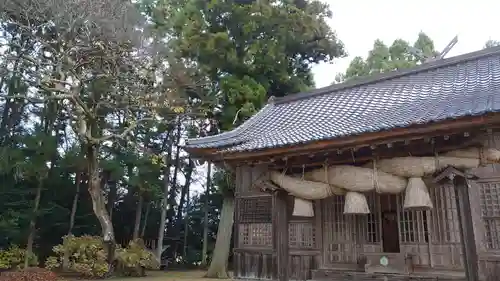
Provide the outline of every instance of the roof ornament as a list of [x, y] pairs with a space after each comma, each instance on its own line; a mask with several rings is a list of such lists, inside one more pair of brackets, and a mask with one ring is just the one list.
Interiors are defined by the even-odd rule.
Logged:
[[274, 104], [276, 98], [274, 97], [276, 96], [270, 96], [268, 99], [267, 103], [270, 104]]
[[458, 41], [458, 35], [452, 39], [440, 53], [434, 56], [427, 56], [427, 55], [423, 53], [423, 51], [414, 47], [408, 47], [408, 52], [409, 52], [419, 58], [424, 60], [425, 62], [429, 62], [442, 59], [446, 56], [457, 43]]

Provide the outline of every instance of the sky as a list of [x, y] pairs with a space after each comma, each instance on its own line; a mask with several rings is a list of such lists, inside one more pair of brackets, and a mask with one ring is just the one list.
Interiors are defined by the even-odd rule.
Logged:
[[323, 63], [314, 67], [313, 71], [317, 88], [330, 85], [334, 80], [335, 74], [344, 71], [353, 57], [358, 56], [366, 57], [376, 39], [380, 39], [389, 45], [397, 38], [406, 40], [413, 44], [419, 32], [423, 31], [434, 41], [436, 49], [440, 51], [452, 40], [454, 36], [458, 35], [458, 42], [446, 57], [454, 56], [478, 50], [482, 48], [488, 39], [500, 40], [500, 3], [493, 0], [463, 0], [459, 1], [441, 0], [422, 0], [418, 1], [398, 0], [326, 0], [322, 2], [328, 3], [334, 15], [329, 23], [345, 46], [348, 53], [348, 57], [336, 60], [332, 63]]
[[[493, 0], [463, 0], [459, 1], [441, 0], [422, 0], [418, 1], [398, 0], [324, 0], [331, 8], [333, 16], [329, 23], [345, 46], [349, 55], [345, 58], [335, 60], [331, 63], [325, 63], [312, 67], [317, 88], [330, 85], [334, 80], [336, 74], [345, 71], [353, 57], [358, 56], [366, 57], [376, 39], [380, 39], [389, 45], [396, 39], [400, 38], [408, 41], [412, 44], [417, 38], [419, 32], [423, 30], [434, 42], [437, 50], [441, 51], [458, 34], [458, 42], [448, 54], [447, 57], [454, 56], [482, 49], [487, 40], [500, 40], [500, 3]], [[192, 191], [196, 193], [202, 191], [205, 184], [206, 165], [198, 166]]]

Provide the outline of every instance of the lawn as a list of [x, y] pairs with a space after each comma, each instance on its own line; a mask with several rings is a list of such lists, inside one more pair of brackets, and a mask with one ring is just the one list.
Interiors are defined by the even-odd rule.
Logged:
[[[216, 281], [214, 280], [220, 281], [220, 279], [213, 279], [203, 278], [206, 271], [195, 270], [185, 271], [179, 271], [154, 271], [148, 272], [148, 276], [144, 277], [137, 278], [129, 277], [131, 278], [117, 277], [106, 280], [114, 280], [135, 281]], [[81, 279], [73, 279], [72, 281], [86, 281]]]

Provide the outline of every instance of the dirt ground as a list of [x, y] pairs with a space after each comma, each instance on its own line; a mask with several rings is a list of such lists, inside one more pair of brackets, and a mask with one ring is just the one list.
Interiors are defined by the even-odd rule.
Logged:
[[[221, 279], [214, 279], [202, 278], [207, 271], [194, 270], [189, 271], [156, 271], [148, 272], [148, 276], [144, 277], [137, 278], [129, 277], [131, 278], [117, 277], [106, 280], [110, 280], [139, 281], [213, 281], [218, 280], [216, 281], [221, 281]], [[71, 281], [86, 281], [81, 279], [68, 280]]]

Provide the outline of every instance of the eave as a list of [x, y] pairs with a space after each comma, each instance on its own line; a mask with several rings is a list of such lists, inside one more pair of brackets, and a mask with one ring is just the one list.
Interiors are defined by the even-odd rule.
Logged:
[[500, 113], [491, 113], [486, 115], [476, 116], [471, 116], [431, 123], [414, 125], [407, 127], [369, 133], [326, 140], [305, 143], [288, 146], [265, 149], [252, 151], [238, 152], [231, 152], [213, 148], [190, 148], [186, 147], [186, 150], [195, 157], [215, 162], [225, 162], [226, 164], [235, 165], [252, 162], [259, 163], [274, 163], [278, 161], [285, 161], [293, 157], [308, 156], [319, 154], [335, 153], [339, 155], [348, 150], [358, 150], [365, 147], [369, 147], [375, 149], [380, 146], [387, 146], [392, 143], [399, 142], [403, 142], [408, 143], [416, 140], [429, 139], [433, 137], [450, 135], [467, 132], [500, 128]]

